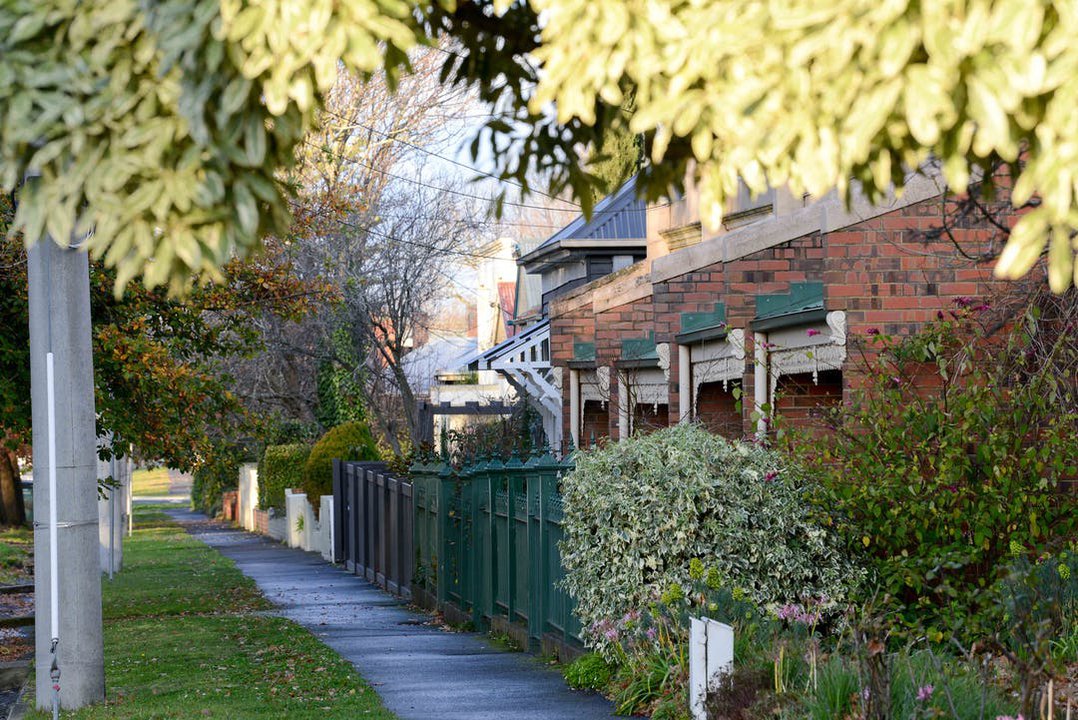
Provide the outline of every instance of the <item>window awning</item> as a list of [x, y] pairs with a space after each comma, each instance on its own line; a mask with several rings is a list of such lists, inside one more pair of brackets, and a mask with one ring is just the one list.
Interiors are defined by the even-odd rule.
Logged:
[[756, 296], [756, 315], [752, 322], [752, 330], [759, 332], [823, 321], [826, 317], [824, 306], [824, 289], [822, 281], [791, 283], [789, 292]]

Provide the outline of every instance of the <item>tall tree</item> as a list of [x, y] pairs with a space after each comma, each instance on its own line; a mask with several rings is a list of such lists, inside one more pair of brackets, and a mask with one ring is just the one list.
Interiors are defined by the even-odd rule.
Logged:
[[[643, 161], [643, 137], [633, 132], [625, 125], [605, 129], [597, 145], [592, 147], [588, 155], [588, 168], [596, 177], [598, 190], [607, 195], [616, 190], [639, 171]], [[630, 98], [620, 107], [623, 112], [631, 115], [635, 107]]]
[[[288, 219], [288, 190], [276, 182], [279, 169], [290, 166], [341, 66], [362, 76], [381, 71], [398, 78], [412, 47], [450, 37], [455, 44], [444, 52], [443, 78], [470, 87], [497, 109], [472, 151], [496, 159], [499, 174], [528, 187], [537, 170], [549, 179], [553, 195], [570, 186], [586, 210], [592, 206], [596, 178], [578, 162], [577, 148], [596, 145], [606, 130], [625, 127], [644, 136], [650, 164], [642, 170], [641, 191], [653, 198], [695, 177], [709, 226], [718, 226], [724, 203], [742, 179], [755, 191], [782, 184], [820, 196], [834, 188], [850, 197], [859, 187], [876, 199], [903, 185], [909, 171], [930, 157], [940, 157], [947, 182], [959, 192], [992, 162], [1009, 163], [1016, 203], [1038, 195], [1041, 205], [1020, 217], [996, 268], [1002, 277], [1022, 276], [1047, 252], [1050, 284], [1057, 293], [1073, 283], [1078, 201], [1071, 170], [1078, 162], [1078, 126], [1070, 120], [1078, 88], [1077, 13], [1055, 0], [960, 0], [891, 4], [860, 0], [799, 4], [641, 0], [599, 4], [586, 0], [475, 0], [320, 4], [299, 0], [245, 3], [212, 0], [114, 1], [6, 0], [0, 16], [0, 185], [11, 190], [31, 167], [42, 176], [24, 187], [17, 225], [33, 243], [48, 229], [55, 238], [95, 228], [90, 249], [116, 270], [119, 289], [139, 273], [148, 288], [165, 283], [179, 293], [199, 274], [217, 278], [230, 257], [250, 251], [266, 233], [283, 236]], [[637, 108], [629, 118], [618, 110], [631, 88]]]
[[[292, 207], [295, 218], [287, 248], [298, 274], [333, 287], [338, 297], [296, 323], [269, 317], [258, 320], [266, 351], [230, 363], [239, 393], [247, 402], [285, 417], [325, 427], [361, 414], [364, 406], [378, 411], [370, 415], [392, 444], [410, 435], [416, 400], [407, 376], [392, 373], [411, 348], [400, 343], [422, 340], [436, 289], [447, 284], [449, 259], [467, 260], [466, 240], [474, 234], [476, 212], [463, 212], [464, 195], [476, 193], [429, 171], [439, 162], [446, 165], [463, 126], [458, 116], [470, 110], [471, 94], [440, 82], [443, 51], [430, 49], [413, 51], [409, 71], [394, 81], [382, 74], [364, 79], [342, 72], [318, 114], [318, 124], [297, 149], [297, 162], [284, 179], [295, 190]], [[406, 282], [392, 301], [386, 298], [396, 270]], [[388, 323], [398, 330], [389, 334], [372, 330], [371, 322]], [[378, 348], [388, 351], [389, 364]]]
[[[196, 287], [183, 302], [168, 298], [163, 289], [149, 290], [137, 282], [130, 283], [122, 300], [113, 296], [115, 274], [96, 263], [91, 265], [91, 312], [98, 435], [111, 434], [114, 448], [134, 448], [143, 457], [163, 460], [174, 468], [191, 469], [209, 450], [213, 440], [245, 431], [246, 410], [230, 389], [230, 379], [220, 371], [223, 358], [250, 353], [259, 347], [260, 337], [252, 331], [251, 319], [267, 314], [296, 319], [322, 298], [323, 286], [296, 279], [288, 262], [273, 252], [271, 240], [266, 253], [257, 259], [234, 261], [224, 267], [225, 284]], [[1, 521], [10, 524], [22, 522], [21, 492], [15, 484], [19, 477], [18, 459], [29, 457], [30, 403], [26, 254], [19, 237], [6, 235], [7, 224], [12, 214], [10, 201], [0, 200], [0, 256], [0, 400], [0, 477]]]

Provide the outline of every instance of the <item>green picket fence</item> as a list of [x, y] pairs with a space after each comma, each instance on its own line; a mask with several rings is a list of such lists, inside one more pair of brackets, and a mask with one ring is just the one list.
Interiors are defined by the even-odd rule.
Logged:
[[573, 466], [546, 454], [525, 459], [481, 461], [457, 471], [443, 463], [414, 465], [411, 470], [413, 485], [415, 571], [411, 587], [426, 593], [430, 603], [443, 607], [449, 603], [471, 618], [477, 627], [486, 628], [498, 616], [527, 629], [529, 642], [537, 644], [549, 633], [563, 640], [580, 641], [580, 625], [573, 613], [573, 601], [559, 586], [564, 573], [557, 544], [562, 538], [562, 500], [558, 490], [560, 476]]

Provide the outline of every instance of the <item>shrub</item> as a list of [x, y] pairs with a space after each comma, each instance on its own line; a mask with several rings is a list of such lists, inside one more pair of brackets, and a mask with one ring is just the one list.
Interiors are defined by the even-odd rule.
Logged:
[[844, 553], [837, 538], [811, 518], [805, 501], [812, 484], [774, 452], [748, 443], [730, 442], [689, 423], [577, 454], [576, 467], [563, 481], [565, 538], [560, 546], [566, 574], [564, 585], [576, 601], [576, 610], [592, 643], [601, 647], [603, 642], [596, 625], [641, 608], [672, 586], [688, 587], [691, 559], [702, 559], [717, 575], [716, 581], [759, 604], [779, 603], [811, 598], [842, 599], [861, 574]]
[[828, 419], [833, 431], [798, 446], [806, 464], [812, 465], [829, 491], [822, 504], [835, 512], [835, 526], [879, 582], [865, 589], [889, 597], [914, 629], [974, 620], [1000, 604], [990, 590], [1007, 571], [1012, 555], [1035, 557], [1054, 550], [1078, 533], [1075, 496], [1061, 485], [1078, 474], [1078, 456], [1073, 439], [1078, 428], [1078, 398], [1074, 382], [1078, 351], [1073, 339], [1073, 308], [1056, 318], [1033, 309], [1004, 336], [991, 335], [1000, 322], [985, 304], [959, 297], [955, 309], [910, 338], [869, 336], [862, 366], [863, 384], [848, 406], [836, 409]]
[[302, 485], [304, 468], [311, 451], [310, 445], [302, 444], [289, 444], [287, 445], [271, 445], [266, 448], [258, 467], [258, 482], [259, 506], [263, 509], [275, 508], [283, 510], [285, 502], [285, 488], [297, 488]]
[[563, 670], [564, 677], [568, 685], [574, 689], [595, 690], [603, 690], [609, 685], [614, 668], [600, 655], [596, 653], [587, 653], [566, 666]]
[[247, 449], [239, 446], [220, 446], [213, 448], [209, 454], [200, 460], [194, 469], [191, 499], [192, 507], [214, 517], [222, 510], [222, 493], [237, 488], [239, 467], [249, 456]]
[[319, 496], [332, 494], [332, 459], [360, 461], [368, 461], [380, 459], [377, 443], [366, 424], [359, 422], [348, 422], [327, 431], [311, 450], [303, 471], [303, 489], [313, 507], [317, 508]]

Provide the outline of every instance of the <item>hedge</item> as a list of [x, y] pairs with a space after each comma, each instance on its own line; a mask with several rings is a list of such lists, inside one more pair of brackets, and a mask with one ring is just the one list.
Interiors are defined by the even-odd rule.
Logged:
[[285, 490], [289, 488], [298, 488], [302, 486], [304, 468], [311, 451], [310, 445], [300, 443], [295, 444], [271, 445], [266, 448], [258, 467], [258, 483], [259, 507], [263, 509], [275, 508], [283, 510], [285, 503]]
[[331, 429], [314, 445], [304, 466], [303, 479], [303, 489], [313, 507], [317, 508], [319, 496], [332, 494], [332, 459], [360, 461], [380, 460], [380, 455], [376, 441], [367, 425], [361, 422], [348, 422]]
[[747, 442], [731, 442], [689, 423], [578, 453], [575, 469], [563, 479], [565, 537], [560, 546], [566, 577], [563, 584], [576, 601], [576, 611], [593, 643], [602, 650], [605, 641], [594, 627], [640, 609], [674, 586], [689, 587], [690, 562], [696, 558], [718, 571], [722, 585], [761, 605], [811, 599], [839, 601], [864, 574], [850, 561], [838, 537], [816, 522], [806, 498], [813, 485], [778, 453]]

